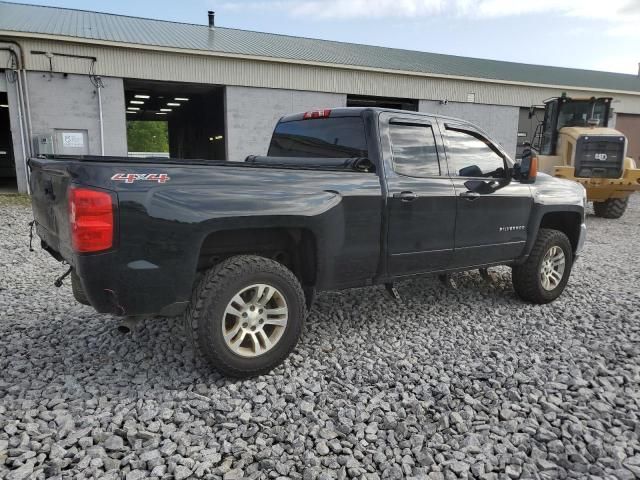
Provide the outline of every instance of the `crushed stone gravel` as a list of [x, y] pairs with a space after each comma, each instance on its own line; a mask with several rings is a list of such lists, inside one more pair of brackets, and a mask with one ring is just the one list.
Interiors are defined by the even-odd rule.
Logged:
[[588, 242], [563, 296], [546, 306], [524, 304], [514, 296], [508, 267], [492, 269], [494, 280], [487, 284], [476, 271], [455, 276], [456, 289], [446, 287], [432, 277], [398, 283], [403, 302], [395, 303], [379, 287], [321, 294], [312, 310], [300, 344], [288, 360], [270, 374], [241, 382], [225, 379], [193, 356], [179, 319], [150, 318], [141, 322], [129, 336], [116, 331], [118, 320], [74, 302], [68, 282], [58, 290], [52, 282], [65, 268], [39, 248], [30, 253], [27, 236], [30, 208], [22, 202], [0, 200], [0, 479], [54, 478], [171, 479], [204, 478], [379, 479], [421, 478], [430, 479], [478, 478], [488, 480], [527, 478], [640, 479], [640, 270], [637, 259], [640, 246], [640, 196], [635, 195], [624, 218], [611, 221], [588, 215]]

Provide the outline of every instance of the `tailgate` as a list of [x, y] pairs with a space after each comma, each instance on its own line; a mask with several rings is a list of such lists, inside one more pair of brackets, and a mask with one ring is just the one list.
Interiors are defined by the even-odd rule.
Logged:
[[31, 200], [37, 234], [47, 245], [51, 249], [63, 256], [67, 261], [71, 260], [71, 249], [67, 192], [72, 179], [66, 168], [69, 162], [40, 159], [31, 159], [30, 163], [31, 169], [30, 183], [31, 191]]

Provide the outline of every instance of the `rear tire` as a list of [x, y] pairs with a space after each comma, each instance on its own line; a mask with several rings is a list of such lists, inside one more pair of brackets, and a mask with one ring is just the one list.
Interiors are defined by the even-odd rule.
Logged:
[[190, 305], [185, 314], [185, 323], [197, 351], [216, 369], [225, 375], [240, 378], [265, 374], [283, 362], [295, 347], [301, 334], [306, 313], [304, 293], [296, 276], [280, 263], [263, 257], [244, 255], [228, 258], [206, 272], [193, 292]]
[[617, 219], [621, 217], [626, 210], [628, 203], [628, 197], [624, 198], [611, 198], [601, 202], [593, 202], [594, 214], [598, 217], [610, 219]]
[[523, 300], [538, 304], [546, 304], [556, 299], [563, 291], [570, 276], [573, 260], [573, 251], [569, 240], [565, 234], [557, 230], [545, 229], [540, 229], [532, 251], [525, 263], [512, 268], [512, 280], [515, 292]]

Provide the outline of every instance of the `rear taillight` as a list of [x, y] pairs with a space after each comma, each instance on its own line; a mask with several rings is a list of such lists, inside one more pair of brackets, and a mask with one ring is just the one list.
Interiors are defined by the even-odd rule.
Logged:
[[323, 109], [325, 110], [320, 110], [305, 112], [303, 116], [303, 119], [308, 119], [325, 118], [329, 117], [331, 112], [331, 109]]
[[113, 199], [111, 195], [105, 192], [85, 188], [71, 187], [69, 191], [69, 215], [71, 230], [71, 237], [73, 249], [79, 253], [96, 252], [106, 250], [113, 246], [114, 230], [114, 222]]

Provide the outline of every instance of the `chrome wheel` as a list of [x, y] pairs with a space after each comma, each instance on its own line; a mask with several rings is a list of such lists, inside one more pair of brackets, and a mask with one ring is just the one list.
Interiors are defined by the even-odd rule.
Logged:
[[227, 346], [236, 354], [245, 357], [256, 357], [265, 353], [272, 349], [281, 338], [286, 328], [288, 317], [288, 309], [286, 301], [282, 293], [276, 288], [267, 284], [255, 284], [245, 288], [236, 294], [228, 304], [224, 312], [222, 322], [222, 333]]
[[558, 287], [562, 280], [566, 264], [564, 251], [558, 246], [552, 246], [545, 255], [541, 263], [540, 272], [540, 280], [543, 288], [548, 291], [551, 291]]

